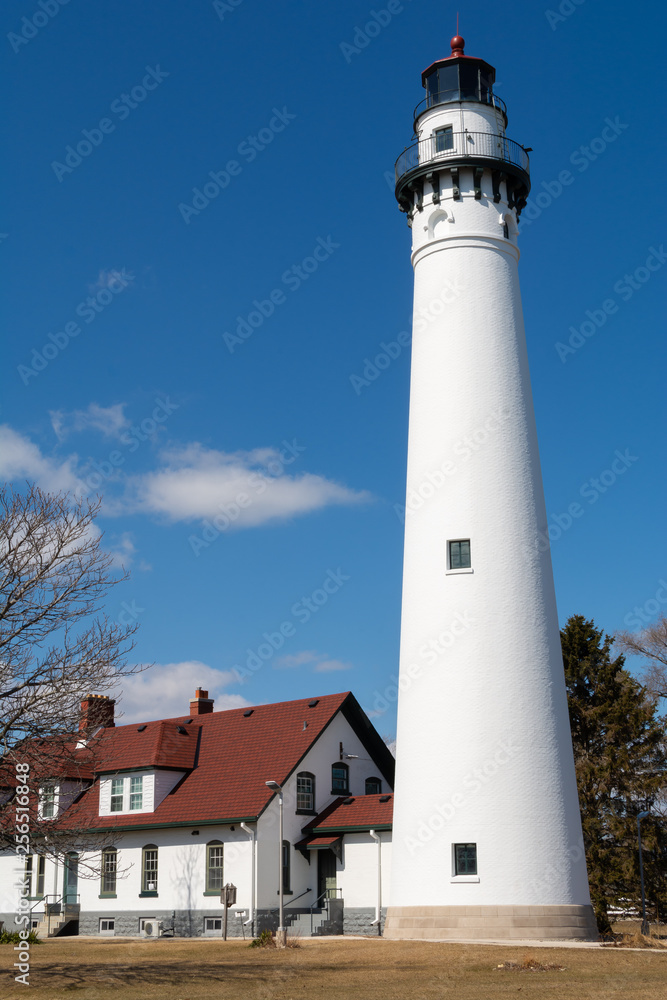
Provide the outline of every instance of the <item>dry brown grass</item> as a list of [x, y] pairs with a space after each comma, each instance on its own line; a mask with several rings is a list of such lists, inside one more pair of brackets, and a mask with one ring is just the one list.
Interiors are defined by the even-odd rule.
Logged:
[[126, 1000], [294, 1000], [351, 1000], [491, 1000], [518, 995], [539, 1000], [664, 1000], [667, 993], [667, 953], [650, 950], [522, 948], [356, 939], [320, 940], [302, 939], [300, 949], [250, 949], [247, 943], [212, 939], [94, 940], [69, 938], [49, 940], [31, 950], [30, 994], [13, 981], [13, 946], [0, 946], [0, 1000], [28, 995], [38, 1000], [64, 1000], [75, 996], [87, 1000], [114, 1000], [116, 994]]

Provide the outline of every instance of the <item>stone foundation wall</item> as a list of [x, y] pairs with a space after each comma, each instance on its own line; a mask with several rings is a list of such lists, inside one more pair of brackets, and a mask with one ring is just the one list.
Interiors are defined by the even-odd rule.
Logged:
[[[344, 911], [343, 930], [344, 934], [371, 936], [379, 936], [379, 931], [377, 926], [372, 926], [372, 923], [375, 919], [376, 911], [374, 907], [370, 907], [366, 908], [360, 907], [355, 908], [345, 907]], [[384, 907], [381, 912], [381, 928], [383, 931], [387, 912]]]
[[[99, 918], [113, 918], [115, 922], [115, 936], [140, 936], [139, 920], [151, 918], [162, 921], [165, 931], [174, 926], [174, 935], [178, 937], [199, 937], [220, 935], [204, 932], [204, 922], [206, 917], [222, 918], [222, 908], [196, 911], [189, 910], [175, 911], [175, 915], [172, 919], [172, 910], [155, 910], [148, 914], [144, 911], [121, 911], [115, 912], [88, 911], [80, 914], [79, 931], [81, 935], [99, 935]], [[242, 938], [244, 929], [247, 938], [251, 938], [250, 927], [242, 928], [242, 921], [235, 916], [235, 910], [231, 908], [228, 917], [228, 938]]]
[[554, 905], [550, 906], [435, 906], [389, 907], [384, 932], [385, 938], [428, 940], [581, 940], [598, 941], [598, 931], [592, 907], [580, 905]]

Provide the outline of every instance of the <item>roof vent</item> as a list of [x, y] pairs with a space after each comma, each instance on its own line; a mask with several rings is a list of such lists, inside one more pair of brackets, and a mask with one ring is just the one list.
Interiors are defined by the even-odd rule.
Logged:
[[142, 732], [148, 727], [146, 726], [148, 725], [144, 724], [139, 727], [138, 726], [137, 732]]
[[179, 725], [175, 728], [177, 728], [177, 732], [183, 735], [187, 735], [187, 730], [181, 725]]
[[317, 706], [319, 702], [319, 699], [314, 699], [309, 702], [308, 705], [309, 708], [313, 708]]
[[385, 803], [387, 802], [391, 799], [391, 795], [382, 795], [379, 799], [380, 804], [381, 803]]
[[254, 709], [247, 709], [243, 714], [244, 717], [250, 717], [253, 713]]
[[352, 804], [355, 800], [354, 797], [351, 797], [351, 796], [344, 799], [343, 804], [346, 805]]

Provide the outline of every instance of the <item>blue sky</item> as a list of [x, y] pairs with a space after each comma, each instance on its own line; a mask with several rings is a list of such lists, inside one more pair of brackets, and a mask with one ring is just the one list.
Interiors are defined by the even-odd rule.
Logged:
[[[123, 704], [127, 720], [185, 711], [197, 683], [210, 689], [219, 708], [352, 689], [384, 734], [395, 728], [403, 526], [396, 509], [404, 501], [410, 352], [396, 338], [410, 328], [412, 285], [409, 233], [389, 181], [396, 157], [412, 140], [412, 108], [422, 99], [421, 69], [448, 52], [457, 8], [435, 0], [387, 3], [246, 0], [85, 4], [10, 0], [4, 6], [4, 71], [10, 155], [2, 246], [8, 272], [2, 435], [3, 478], [104, 495], [104, 540], [132, 575], [109, 596], [107, 612], [140, 622], [136, 659], [157, 664], [128, 687]], [[482, 0], [460, 16], [467, 52], [497, 67], [497, 92], [509, 106], [508, 136], [531, 148], [533, 194], [521, 228], [521, 280], [560, 618], [580, 612], [611, 632], [654, 614], [667, 568], [664, 546], [664, 219], [661, 85], [665, 15], [656, 5], [515, 2], [509, 10]], [[385, 349], [397, 356], [373, 379], [365, 365]], [[568, 525], [567, 510], [575, 502], [583, 512]]]

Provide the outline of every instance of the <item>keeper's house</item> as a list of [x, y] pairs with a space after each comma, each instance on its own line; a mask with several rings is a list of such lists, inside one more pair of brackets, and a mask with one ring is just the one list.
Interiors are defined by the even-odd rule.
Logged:
[[[206, 692], [198, 688], [187, 717], [115, 727], [113, 700], [93, 695], [82, 703], [81, 732], [68, 766], [50, 765], [48, 752], [32, 769], [29, 853], [16, 853], [9, 825], [15, 810], [6, 808], [0, 866], [0, 921], [13, 928], [21, 878], [30, 898], [31, 922], [42, 936], [67, 933], [132, 935], [170, 933], [180, 936], [221, 936], [223, 927], [222, 885], [236, 885], [236, 903], [228, 909], [228, 936], [251, 936], [278, 925], [279, 863], [284, 875], [285, 924], [295, 933], [380, 933], [390, 865], [394, 758], [351, 693], [216, 712]], [[279, 793], [267, 787], [267, 780], [281, 785], [283, 800], [283, 840], [279, 844]], [[5, 778], [4, 801], [16, 792]], [[52, 846], [57, 838], [63, 854], [54, 859]]]

